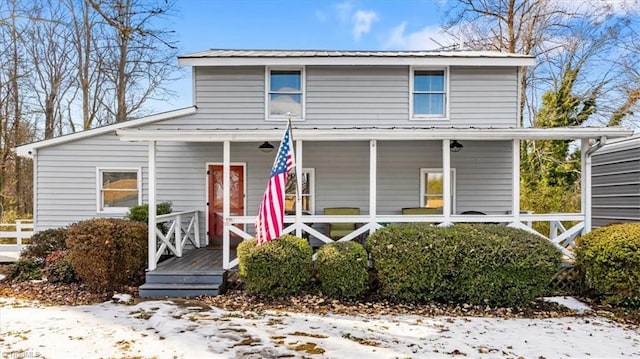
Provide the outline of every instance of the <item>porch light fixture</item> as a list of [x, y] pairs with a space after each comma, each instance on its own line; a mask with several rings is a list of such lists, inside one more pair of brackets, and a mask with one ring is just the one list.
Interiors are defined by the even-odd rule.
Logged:
[[266, 141], [258, 147], [263, 153], [268, 153], [273, 151], [274, 150], [274, 146], [267, 141]]
[[456, 140], [452, 140], [450, 143], [450, 150], [453, 152], [458, 152], [462, 150], [464, 146], [461, 144]]

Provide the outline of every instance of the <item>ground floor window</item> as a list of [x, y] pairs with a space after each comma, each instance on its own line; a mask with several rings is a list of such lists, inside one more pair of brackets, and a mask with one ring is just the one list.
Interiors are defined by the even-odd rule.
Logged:
[[[315, 210], [314, 199], [314, 168], [303, 168], [301, 176], [302, 187], [299, 191], [302, 202], [302, 211], [308, 214], [314, 214]], [[291, 174], [287, 180], [285, 208], [286, 212], [291, 213], [295, 213], [296, 188], [295, 175]]]
[[[435, 209], [438, 213], [442, 214], [443, 212], [444, 198], [443, 179], [443, 169], [423, 168], [420, 171], [421, 180], [420, 189], [420, 206], [423, 207]], [[451, 169], [451, 193], [452, 213], [455, 213], [455, 194], [456, 182], [455, 169]]]
[[137, 168], [128, 169], [124, 168], [97, 168], [97, 211], [109, 213], [124, 213], [131, 207], [141, 204], [141, 170]]

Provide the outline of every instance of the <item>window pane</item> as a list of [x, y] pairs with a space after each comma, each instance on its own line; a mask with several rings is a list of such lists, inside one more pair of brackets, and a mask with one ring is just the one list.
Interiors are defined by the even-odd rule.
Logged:
[[133, 191], [129, 190], [124, 191], [122, 190], [108, 190], [103, 192], [103, 208], [116, 207], [130, 207], [138, 205], [138, 190]]
[[301, 76], [300, 71], [271, 71], [270, 84], [270, 92], [301, 92]]
[[283, 116], [287, 115], [288, 112], [294, 117], [301, 117], [302, 109], [302, 102], [301, 104], [302, 96], [300, 95], [290, 95], [270, 94], [270, 115]]
[[444, 71], [415, 71], [414, 76], [414, 91], [437, 91], [444, 92]]
[[433, 115], [444, 115], [444, 94], [414, 94], [414, 114]]
[[137, 172], [102, 172], [102, 181], [103, 189], [128, 189], [137, 190]]

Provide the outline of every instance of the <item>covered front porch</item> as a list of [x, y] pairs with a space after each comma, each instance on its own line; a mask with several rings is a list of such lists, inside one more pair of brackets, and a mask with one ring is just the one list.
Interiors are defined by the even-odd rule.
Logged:
[[[298, 198], [291, 214], [285, 217], [285, 232], [327, 243], [337, 240], [346, 241], [364, 237], [385, 225], [393, 223], [426, 222], [444, 226], [461, 222], [498, 223], [534, 232], [548, 239], [562, 250], [568, 258], [574, 255], [568, 248], [579, 234], [590, 230], [590, 154], [592, 150], [591, 138], [602, 142], [608, 138], [627, 136], [630, 131], [617, 128], [494, 129], [397, 129], [363, 128], [327, 129], [293, 128], [296, 158], [296, 173], [302, 173], [305, 168], [305, 149], [314, 147], [317, 142], [356, 143], [366, 146], [366, 159], [367, 181], [357, 188], [366, 190], [366, 201], [360, 214], [328, 215], [323, 211], [305, 211], [302, 196]], [[231, 156], [233, 143], [261, 143], [266, 140], [278, 142], [283, 130], [162, 130], [126, 129], [117, 131], [122, 141], [147, 141], [149, 146], [148, 178], [149, 228], [155, 228], [158, 221], [167, 220], [175, 230], [164, 234], [156, 230], [149, 232], [149, 270], [155, 270], [161, 253], [168, 250], [178, 257], [182, 256], [184, 246], [200, 247], [200, 227], [197, 223], [198, 213], [202, 208], [189, 212], [196, 223], [189, 227], [190, 220], [177, 216], [157, 217], [155, 211], [157, 200], [157, 144], [167, 141], [214, 143], [221, 143], [222, 165], [222, 269], [229, 269], [238, 265], [232, 245], [234, 237], [249, 239], [253, 237], [254, 215], [233, 215], [231, 209]], [[520, 207], [520, 141], [539, 139], [562, 139], [579, 140], [582, 151], [582, 209], [580, 213], [522, 213]], [[393, 169], [384, 158], [393, 144], [408, 141], [428, 142], [437, 150], [442, 179], [441, 209], [435, 213], [402, 213], [399, 207], [417, 207], [417, 202], [398, 203], [397, 212], [384, 205], [390, 200], [380, 197], [395, 195], [383, 175]], [[500, 159], [508, 176], [501, 176], [509, 182], [500, 186], [508, 195], [508, 204], [502, 207], [490, 206], [490, 194], [476, 201], [472, 208], [460, 203], [456, 206], [452, 177], [456, 175], [452, 166], [456, 161], [450, 148], [452, 140], [469, 143], [481, 143], [498, 142], [505, 146], [507, 157]], [[358, 224], [351, 231], [338, 238], [332, 238], [325, 229], [332, 223]], [[550, 222], [551, 233], [538, 233], [531, 227], [534, 222]], [[492, 179], [476, 178], [477, 185]], [[298, 188], [302, 188], [302, 176], [297, 176]], [[471, 181], [468, 185], [472, 192], [475, 185]], [[571, 228], [565, 228], [563, 223], [572, 223]], [[423, 152], [414, 156], [427, 156]], [[340, 161], [339, 157], [330, 160]], [[338, 173], [347, 177], [347, 173]]]

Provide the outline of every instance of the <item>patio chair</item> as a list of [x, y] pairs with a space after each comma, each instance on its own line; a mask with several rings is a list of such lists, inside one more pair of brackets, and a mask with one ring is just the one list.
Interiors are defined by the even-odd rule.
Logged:
[[[356, 229], [356, 223], [328, 223], [329, 231], [329, 235], [332, 239], [336, 240], [345, 236], [352, 232]], [[332, 207], [330, 208], [324, 208], [324, 215], [360, 215], [360, 209], [351, 207]]]
[[440, 208], [418, 207], [409, 207], [407, 208], [402, 208], [402, 214], [405, 215], [435, 215], [442, 214], [442, 209]]

